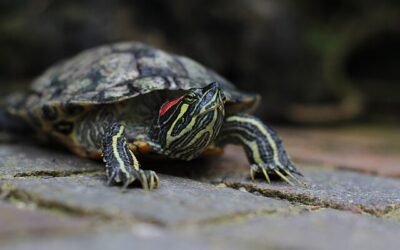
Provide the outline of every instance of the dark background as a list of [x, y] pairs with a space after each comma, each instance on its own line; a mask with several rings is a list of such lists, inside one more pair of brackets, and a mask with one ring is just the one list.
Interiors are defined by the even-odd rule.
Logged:
[[306, 0], [302, 1], [288, 0], [204, 0], [198, 1], [176, 0], [165, 1], [161, 0], [116, 1], [94, 0], [78, 1], [34, 0], [1, 0], [0, 8], [0, 99], [15, 89], [25, 88], [35, 76], [39, 75], [49, 66], [84, 49], [102, 44], [125, 40], [138, 40], [177, 53], [186, 55], [216, 70], [245, 91], [262, 93], [263, 101], [259, 115], [268, 120], [301, 124], [333, 124], [358, 121], [398, 121], [400, 114], [400, 1], [344, 0]]

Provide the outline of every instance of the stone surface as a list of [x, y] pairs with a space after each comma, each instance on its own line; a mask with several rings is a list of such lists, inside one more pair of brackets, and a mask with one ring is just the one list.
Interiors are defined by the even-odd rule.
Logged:
[[3, 243], [9, 240], [12, 240], [24, 238], [36, 238], [60, 235], [71, 235], [89, 231], [91, 230], [91, 223], [89, 219], [84, 219], [76, 217], [67, 216], [65, 215], [34, 210], [34, 207], [22, 203], [14, 204], [18, 207], [0, 201], [0, 242]]
[[62, 176], [79, 173], [88, 173], [92, 172], [103, 171], [102, 165], [90, 160], [77, 157], [68, 152], [64, 152], [59, 150], [54, 150], [47, 148], [43, 148], [37, 145], [31, 144], [26, 145], [16, 144], [0, 144], [0, 177], [9, 176], [22, 176], [39, 175]]
[[212, 228], [208, 227], [201, 229], [197, 234], [210, 240], [225, 239], [233, 239], [247, 245], [249, 249], [330, 249], [334, 250], [341, 249], [369, 249], [373, 250], [380, 249], [398, 249], [400, 245], [400, 224], [394, 222], [382, 221], [381, 219], [344, 212], [330, 209], [323, 209], [323, 210], [291, 216], [287, 217], [283, 219], [279, 217], [258, 217], [237, 223], [231, 224], [218, 225]]
[[385, 214], [395, 208], [400, 208], [400, 181], [393, 179], [381, 177], [371, 176], [349, 171], [314, 167], [303, 167], [299, 169], [306, 176], [302, 180], [305, 182], [306, 186], [290, 186], [282, 182], [276, 182], [272, 184], [268, 184], [261, 180], [253, 182], [243, 177], [233, 177], [227, 178], [223, 181], [229, 186], [237, 188], [243, 187], [253, 192], [258, 192], [270, 197], [277, 197], [290, 200], [296, 202], [343, 209], [368, 212], [379, 215]]
[[291, 156], [296, 160], [316, 163], [327, 166], [352, 169], [383, 176], [400, 177], [400, 126], [396, 125], [389, 126], [380, 125], [382, 126], [353, 126], [341, 128], [309, 129], [280, 129], [279, 131]]
[[183, 250], [192, 249], [196, 250], [209, 249], [246, 249], [246, 245], [240, 243], [234, 240], [223, 239], [216, 242], [213, 240], [211, 241], [201, 236], [195, 235], [193, 231], [186, 233], [173, 230], [167, 230], [147, 224], [136, 225], [130, 228], [125, 228], [125, 230], [117, 229], [113, 231], [103, 231], [96, 234], [68, 237], [56, 237], [46, 240], [40, 240], [20, 241], [2, 245], [2, 249], [18, 250], [27, 249], [34, 249], [49, 250], [57, 249], [61, 250], [82, 249], [94, 249], [98, 250], [107, 249], [155, 249], [178, 250]]
[[[319, 135], [313, 139], [312, 133], [305, 132], [304, 138], [300, 135], [290, 135], [294, 130], [289, 131], [284, 131], [284, 140], [304, 177], [305, 186], [290, 186], [276, 179], [269, 185], [260, 179], [255, 182], [249, 180], [249, 165], [241, 147], [228, 146], [225, 154], [218, 157], [202, 159], [190, 163], [171, 161], [142, 161], [143, 166], [157, 171], [161, 179], [161, 188], [149, 193], [135, 187], [124, 192], [118, 186], [108, 187], [101, 162], [82, 159], [67, 152], [13, 140], [12, 136], [0, 136], [0, 240], [2, 249], [99, 249], [122, 248], [157, 249], [367, 249], [398, 249], [400, 241], [396, 236], [400, 234], [400, 180], [374, 176], [358, 172], [344, 170], [342, 165], [329, 162], [318, 163], [313, 154], [296, 157], [297, 153], [307, 146], [307, 141], [335, 157], [339, 157], [340, 145], [354, 153], [350, 148], [361, 147], [360, 152], [370, 152], [374, 158], [380, 150], [392, 160], [396, 151], [396, 143], [384, 140], [376, 145], [377, 137], [372, 137], [371, 141], [357, 136], [353, 138], [350, 133], [339, 136], [340, 140], [328, 142], [333, 135]], [[325, 164], [341, 168], [324, 168]], [[317, 144], [317, 137], [326, 142]]]
[[397, 250], [400, 243], [398, 237], [400, 230], [400, 224], [367, 216], [329, 209], [323, 209], [317, 211], [287, 216], [254, 216], [246, 219], [205, 224], [200, 227], [196, 225], [191, 225], [175, 228], [165, 228], [154, 225], [142, 223], [136, 224], [130, 227], [109, 229], [111, 228], [104, 228], [95, 233], [78, 236], [56, 237], [46, 240], [22, 240], [3, 245], [3, 249], [79, 249], [83, 247], [87, 249], [117, 249], [132, 246], [138, 249], [254, 249], [316, 249], [320, 250], [353, 249], [373, 250], [378, 249]]
[[66, 206], [91, 212], [99, 212], [107, 216], [124, 217], [152, 222], [163, 225], [173, 225], [206, 221], [248, 212], [272, 212], [282, 209], [288, 209], [289, 202], [257, 196], [246, 192], [239, 192], [229, 188], [219, 187], [182, 178], [160, 175], [161, 181], [161, 188], [151, 192], [147, 192], [141, 189], [131, 189], [126, 192], [122, 192], [120, 187], [108, 187], [104, 176], [87, 177], [83, 176], [48, 178], [32, 178], [4, 179], [0, 181], [3, 186], [15, 186], [16, 190], [31, 193], [38, 200], [56, 202]]

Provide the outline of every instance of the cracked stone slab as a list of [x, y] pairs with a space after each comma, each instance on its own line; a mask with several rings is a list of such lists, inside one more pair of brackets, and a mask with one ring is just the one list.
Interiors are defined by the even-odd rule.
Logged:
[[378, 218], [330, 209], [323, 209], [313, 212], [290, 216], [285, 218], [275, 217], [258, 217], [234, 224], [225, 224], [202, 228], [196, 234], [209, 240], [227, 239], [232, 239], [248, 246], [247, 249], [324, 249], [328, 250], [347, 249], [360, 249], [364, 250], [389, 249], [399, 249], [400, 243], [400, 224], [395, 222], [384, 220]]
[[196, 225], [174, 228], [166, 228], [144, 223], [135, 224], [130, 227], [115, 229], [104, 228], [93, 234], [87, 234], [80, 236], [54, 237], [45, 241], [40, 240], [20, 241], [10, 244], [2, 245], [2, 249], [80, 249], [83, 245], [87, 249], [128, 249], [133, 246], [138, 249], [253, 249], [270, 249], [329, 250], [344, 249], [367, 250], [384, 249], [393, 250], [398, 249], [399, 244], [400, 224], [368, 216], [330, 209], [323, 209], [312, 212], [306, 212], [294, 215], [284, 216], [258, 216], [243, 220], [209, 224], [200, 226]]
[[245, 177], [228, 177], [223, 182], [228, 186], [238, 188], [242, 187], [252, 192], [258, 192], [268, 197], [277, 197], [295, 202], [311, 205], [323, 206], [341, 209], [347, 209], [356, 212], [367, 212], [378, 216], [390, 212], [391, 210], [400, 208], [400, 181], [396, 179], [392, 179], [383, 177], [371, 176], [356, 172], [333, 169], [327, 169], [315, 167], [301, 167], [300, 169], [305, 176], [304, 180], [307, 186], [290, 186], [282, 182], [275, 182], [268, 184], [260, 179], [254, 182]]
[[89, 173], [103, 170], [102, 165], [94, 161], [77, 157], [71, 153], [59, 151], [32, 145], [4, 144], [0, 144], [0, 177], [9, 176], [26, 176], [38, 174], [51, 175], [65, 175], [77, 173]]
[[33, 210], [33, 208], [25, 206], [24, 204], [20, 204], [17, 207], [0, 201], [0, 242], [2, 243], [22, 238], [46, 237], [58, 235], [69, 235], [78, 234], [91, 231], [91, 224], [90, 220], [41, 211]]
[[147, 192], [141, 189], [130, 189], [126, 192], [122, 192], [120, 187], [112, 187], [106, 186], [105, 176], [82, 176], [47, 178], [17, 178], [0, 181], [0, 186], [14, 186], [15, 190], [26, 193], [34, 197], [38, 202], [53, 203], [70, 208], [75, 208], [95, 213], [101, 213], [109, 216], [124, 217], [142, 220], [164, 225], [174, 225], [212, 220], [218, 218], [252, 211], [269, 213], [283, 210], [289, 213], [300, 210], [289, 206], [289, 202], [258, 196], [224, 187], [220, 187], [183, 178], [160, 175], [161, 183], [161, 188], [151, 192]]
[[174, 230], [168, 230], [149, 224], [137, 224], [128, 228], [112, 230], [113, 231], [103, 230], [95, 234], [67, 237], [55, 237], [45, 240], [32, 240], [26, 241], [22, 240], [2, 245], [2, 249], [6, 250], [9, 249], [15, 250], [34, 249], [51, 250], [56, 249], [60, 250], [81, 249], [96, 249], [100, 250], [105, 249], [147, 249], [184, 250], [191, 249], [195, 250], [216, 249], [230, 249], [234, 250], [239, 249], [246, 249], [245, 245], [231, 240], [223, 239], [211, 241], [197, 235], [193, 231], [186, 233], [178, 232]]

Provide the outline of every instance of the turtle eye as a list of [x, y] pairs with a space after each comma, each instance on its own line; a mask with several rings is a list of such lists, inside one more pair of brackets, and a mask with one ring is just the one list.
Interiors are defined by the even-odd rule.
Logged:
[[191, 104], [192, 103], [197, 99], [197, 96], [193, 93], [188, 93], [185, 97], [184, 99], [185, 103]]

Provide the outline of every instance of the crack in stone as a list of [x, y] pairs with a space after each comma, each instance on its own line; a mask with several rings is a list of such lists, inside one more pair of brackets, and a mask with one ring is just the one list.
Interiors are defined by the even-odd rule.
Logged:
[[16, 202], [21, 202], [27, 204], [32, 204], [36, 206], [36, 207], [59, 212], [80, 217], [92, 216], [97, 217], [104, 220], [109, 220], [113, 217], [111, 215], [98, 211], [90, 211], [77, 207], [70, 206], [56, 201], [47, 200], [37, 195], [28, 192], [24, 190], [17, 189], [14, 185], [8, 183], [4, 183], [0, 188], [0, 198], [11, 203]]
[[148, 218], [140, 218], [136, 216], [132, 216], [125, 214], [114, 215], [106, 212], [95, 209], [88, 210], [83, 208], [62, 203], [57, 201], [46, 199], [36, 194], [20, 189], [9, 183], [5, 183], [0, 186], [0, 199], [1, 199], [10, 203], [21, 202], [28, 205], [34, 205], [34, 207], [45, 210], [57, 212], [66, 215], [81, 217], [90, 217], [99, 219], [104, 222], [115, 221], [123, 222], [124, 224], [141, 223], [147, 223], [163, 227], [167, 226], [162, 222], [154, 219]]
[[386, 208], [382, 217], [400, 222], [400, 205], [393, 205]]
[[103, 175], [105, 172], [101, 170], [93, 170], [87, 169], [89, 170], [82, 169], [84, 170], [71, 170], [63, 171], [43, 170], [27, 172], [23, 172], [14, 174], [0, 174], [0, 179], [25, 178], [48, 177], [63, 177], [84, 176], [94, 176]]
[[284, 192], [279, 190], [265, 189], [252, 184], [229, 181], [224, 180], [221, 184], [223, 184], [230, 188], [238, 190], [244, 188], [250, 193], [258, 193], [265, 197], [272, 198], [276, 198], [286, 200], [295, 206], [301, 204], [308, 206], [316, 206], [322, 208], [329, 208], [357, 213], [366, 214], [377, 217], [384, 218], [392, 219], [400, 221], [400, 205], [392, 205], [388, 206], [383, 209], [375, 208], [369, 208], [362, 205], [354, 205], [348, 206], [332, 201], [325, 201], [320, 199], [316, 197], [311, 197], [305, 194], [293, 193]]
[[29, 172], [25, 172], [19, 173], [12, 175], [12, 177], [63, 177], [68, 177], [80, 175], [91, 176], [97, 175], [104, 174], [104, 171], [95, 169], [97, 170], [73, 170], [61, 171], [45, 170]]
[[184, 228], [190, 226], [197, 226], [216, 225], [242, 222], [256, 217], [275, 216], [287, 216], [296, 215], [311, 210], [306, 207], [302, 207], [298, 206], [285, 208], [273, 208], [252, 210], [226, 214], [219, 216], [208, 218], [193, 222], [184, 222], [173, 225], [168, 225], [161, 221], [150, 218], [143, 218], [136, 216], [131, 216], [124, 214], [119, 214], [117, 215], [94, 209], [90, 210], [56, 201], [43, 198], [39, 195], [18, 188], [10, 183], [5, 183], [0, 186], [0, 199], [1, 199], [10, 203], [17, 203], [15, 202], [26, 204], [27, 207], [32, 205], [36, 208], [60, 213], [66, 215], [81, 217], [90, 217], [99, 219], [104, 222], [116, 221], [123, 222], [123, 224], [147, 223], [166, 228]]
[[[296, 215], [309, 211], [309, 210], [303, 207], [290, 207], [288, 208], [279, 208], [261, 209], [245, 211], [227, 214], [219, 216], [204, 219], [196, 222], [194, 225], [203, 226], [218, 225], [225, 224], [238, 223], [255, 218], [277, 216], [283, 216], [281, 217]], [[177, 225], [178, 228], [186, 227], [194, 224], [190, 223], [182, 223]]]

